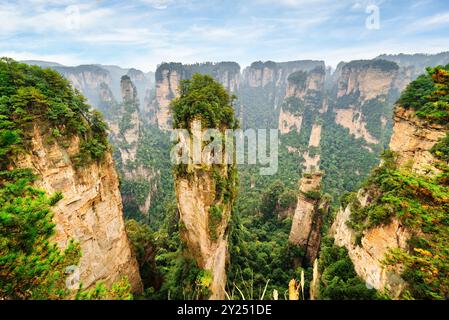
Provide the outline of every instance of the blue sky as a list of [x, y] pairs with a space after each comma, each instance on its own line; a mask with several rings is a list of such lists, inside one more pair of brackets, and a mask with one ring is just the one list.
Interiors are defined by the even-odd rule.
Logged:
[[[82, 0], [26, 0], [10, 1], [0, 0], [0, 56], [8, 56], [18, 59], [37, 59], [53, 61], [68, 65], [95, 63], [114, 64], [126, 67], [135, 67], [145, 71], [154, 70], [159, 63], [166, 61], [189, 63], [208, 61], [236, 61], [243, 67], [257, 60], [286, 61], [304, 59], [314, 59], [325, 60], [327, 64], [334, 66], [339, 62], [355, 59], [372, 58], [382, 53], [435, 53], [449, 50], [449, 8], [447, 0], [418, 0], [414, 1], [396, 0], [219, 0], [200, 1], [196, 0], [142, 0], [130, 1]], [[374, 4], [379, 9], [380, 25], [379, 29], [366, 28], [366, 21], [372, 12], [366, 13]]]

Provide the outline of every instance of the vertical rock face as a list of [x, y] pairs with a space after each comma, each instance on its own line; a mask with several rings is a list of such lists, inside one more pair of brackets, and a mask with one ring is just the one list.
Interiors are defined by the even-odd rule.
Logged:
[[[399, 297], [406, 284], [399, 276], [400, 270], [387, 269], [383, 263], [386, 254], [392, 249], [398, 248], [408, 251], [408, 241], [416, 230], [408, 230], [396, 216], [387, 224], [367, 229], [363, 233], [360, 239], [356, 239], [356, 232], [348, 226], [352, 208], [349, 204], [346, 208], [341, 208], [337, 215], [331, 230], [337, 245], [346, 247], [350, 257], [354, 264], [357, 274], [365, 280], [368, 285], [380, 290], [387, 290], [393, 298]], [[397, 154], [397, 165], [402, 166], [407, 166], [414, 172], [427, 175], [439, 171], [433, 165], [436, 160], [430, 152], [431, 147], [436, 144], [439, 139], [446, 136], [447, 131], [443, 126], [430, 123], [421, 119], [417, 118], [414, 111], [397, 106], [395, 110], [393, 132], [389, 148]], [[371, 203], [376, 190], [364, 189], [357, 194], [357, 201], [361, 207], [365, 207]]]
[[240, 66], [234, 62], [221, 62], [219, 63], [205, 63], [188, 65], [184, 65], [180, 63], [164, 63], [158, 66], [156, 73], [156, 88], [155, 97], [146, 107], [149, 111], [150, 109], [155, 116], [149, 120], [152, 122], [157, 122], [159, 127], [163, 130], [167, 130], [171, 128], [171, 121], [169, 111], [169, 104], [178, 94], [178, 88], [181, 80], [190, 79], [195, 73], [206, 74], [212, 76], [230, 92], [237, 92], [240, 82]]
[[134, 188], [122, 188], [122, 195], [126, 213], [128, 207], [134, 209], [136, 206], [140, 212], [144, 217], [148, 215], [148, 211], [151, 205], [152, 196], [156, 190], [155, 183], [155, 179], [156, 175], [153, 169], [139, 158], [138, 153], [139, 148], [143, 143], [145, 128], [142, 123], [142, 114], [139, 107], [139, 97], [138, 90], [129, 76], [123, 76], [121, 80], [121, 91], [122, 101], [117, 107], [117, 115], [109, 121], [110, 135], [112, 143], [116, 146], [116, 151], [115, 156], [117, 161], [117, 165], [123, 185], [129, 186], [136, 183], [140, 184], [139, 195], [129, 190]]
[[431, 147], [436, 144], [439, 139], [443, 138], [446, 134], [443, 126], [429, 123], [421, 119], [417, 118], [413, 111], [398, 107], [395, 112], [394, 119], [393, 133], [390, 144], [390, 149], [397, 153], [397, 163], [400, 165], [411, 164], [414, 171], [420, 173], [429, 173], [429, 171], [439, 171], [432, 165], [436, 160], [430, 152]]
[[164, 68], [161, 65], [156, 72], [156, 94], [155, 98], [156, 108], [156, 120], [160, 129], [166, 130], [171, 128], [171, 123], [169, 111], [169, 105], [171, 101], [177, 96], [177, 92], [179, 84], [182, 79], [182, 66], [178, 66], [176, 63], [177, 68], [172, 67], [168, 68]]
[[[365, 280], [368, 286], [380, 290], [387, 290], [393, 298], [397, 298], [404, 288], [406, 284], [400, 277], [396, 270], [388, 270], [382, 263], [390, 249], [396, 248], [407, 249], [407, 242], [410, 237], [410, 232], [396, 219], [387, 225], [369, 229], [364, 233], [359, 245], [356, 242], [356, 232], [347, 225], [350, 218], [351, 212], [350, 205], [337, 213], [336, 217], [331, 229], [331, 234], [334, 236], [336, 245], [346, 247], [355, 269], [358, 275]], [[362, 206], [366, 206], [369, 197], [369, 193], [360, 192], [358, 196], [358, 200]]]
[[130, 79], [135, 86], [137, 90], [138, 99], [141, 106], [145, 105], [145, 99], [150, 95], [154, 85], [154, 74], [148, 74], [148, 75], [141, 71], [133, 68], [131, 68], [126, 74]]
[[284, 86], [284, 90], [289, 75], [298, 71], [303, 71], [307, 72], [312, 70], [317, 67], [324, 67], [324, 62], [320, 61], [306, 60], [297, 60], [299, 61], [284, 62], [278, 63], [271, 61], [262, 62], [260, 61], [253, 63], [243, 71], [243, 83], [241, 84], [251, 87], [264, 87], [269, 84], [273, 84], [277, 86]]
[[323, 199], [319, 196], [321, 185], [322, 173], [318, 172], [311, 174], [304, 174], [300, 182], [300, 192], [298, 197], [297, 206], [293, 218], [291, 230], [289, 237], [290, 242], [304, 249], [306, 262], [310, 264], [316, 259], [319, 250], [321, 238], [321, 228], [329, 207], [328, 201]]
[[362, 138], [369, 144], [378, 144], [383, 137], [382, 133], [386, 130], [386, 122], [391, 116], [388, 112], [392, 110], [392, 104], [397, 97], [390, 96], [398, 91], [393, 90], [396, 88], [396, 79], [398, 78], [399, 68], [395, 63], [381, 60], [368, 60], [366, 61], [354, 61], [340, 66], [337, 79], [336, 98], [334, 111], [336, 115], [335, 120], [337, 124], [349, 129], [350, 133], [357, 138]]
[[[288, 78], [291, 74], [299, 71], [308, 72], [316, 68], [325, 68], [324, 62], [320, 61], [304, 60], [296, 61], [277, 63], [272, 61], [262, 62], [258, 61], [253, 63], [248, 67], [244, 69], [241, 84], [238, 93], [241, 122], [244, 127], [255, 128], [261, 128], [268, 127], [275, 128], [277, 127], [282, 128], [284, 121], [289, 122], [295, 122], [295, 126], [298, 130], [299, 125], [296, 119], [287, 114], [280, 115], [280, 107], [287, 95]], [[261, 120], [255, 115], [264, 113], [268, 119]], [[294, 92], [289, 92], [288, 96], [294, 96]]]
[[113, 133], [115, 141], [118, 145], [122, 161], [125, 165], [129, 161], [134, 161], [136, 158], [138, 139], [139, 139], [141, 123], [141, 118], [139, 108], [139, 102], [137, 89], [129, 77], [130, 76], [123, 76], [121, 80], [121, 88], [122, 102], [120, 105], [118, 113], [118, 120], [110, 124], [111, 132]]
[[321, 67], [317, 67], [309, 72], [299, 71], [290, 74], [287, 80], [286, 99], [280, 110], [279, 121], [279, 129], [282, 134], [286, 134], [295, 129], [299, 133], [301, 130], [301, 125], [305, 109], [315, 110], [318, 111], [323, 105], [325, 77], [325, 69]]
[[[228, 252], [228, 241], [227, 228], [231, 213], [233, 198], [227, 200], [221, 195], [224, 181], [232, 181], [233, 169], [227, 165], [188, 164], [188, 174], [175, 174], [175, 188], [180, 218], [180, 234], [188, 249], [188, 253], [197, 263], [200, 268], [212, 272], [212, 281], [209, 287], [210, 293], [210, 299], [224, 299], [226, 279], [226, 264]], [[191, 125], [192, 136], [201, 139], [202, 132], [198, 121], [193, 121]], [[233, 188], [235, 182], [231, 182], [228, 186]]]
[[426, 54], [409, 54], [387, 55], [386, 54], [378, 56], [376, 59], [381, 60], [385, 60], [394, 62], [399, 65], [402, 69], [407, 70], [406, 75], [407, 73], [410, 81], [415, 79], [424, 72], [426, 68], [430, 66], [445, 65], [449, 62], [449, 52], [444, 52], [430, 55]]
[[110, 87], [112, 86], [112, 78], [109, 72], [105, 70], [98, 66], [92, 65], [83, 65], [85, 66], [71, 67], [55, 67], [53, 68], [71, 82], [74, 87], [84, 94], [90, 103], [95, 106], [99, 103], [99, 93], [103, 84], [105, 84]]
[[118, 177], [115, 170], [111, 155], [107, 153], [103, 161], [93, 163], [81, 168], [76, 169], [70, 158], [79, 151], [79, 140], [75, 136], [69, 143], [70, 147], [64, 148], [57, 144], [49, 144], [35, 125], [31, 143], [31, 152], [21, 155], [16, 159], [15, 164], [18, 168], [32, 168], [39, 178], [35, 183], [37, 187], [44, 189], [47, 193], [62, 192], [64, 197], [53, 210], [56, 227], [55, 241], [63, 248], [69, 239], [74, 239], [80, 243], [82, 254], [79, 267], [84, 288], [92, 288], [98, 280], [110, 285], [123, 277], [127, 277], [135, 292], [140, 292], [142, 288], [137, 262], [131, 251], [130, 245], [125, 231]]

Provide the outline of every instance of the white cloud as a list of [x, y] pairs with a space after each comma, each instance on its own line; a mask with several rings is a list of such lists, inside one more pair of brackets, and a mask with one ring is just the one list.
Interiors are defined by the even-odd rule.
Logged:
[[428, 17], [421, 19], [415, 23], [415, 26], [421, 28], [432, 28], [444, 25], [449, 26], [449, 12], [445, 12], [445, 13], [438, 14]]
[[90, 63], [80, 58], [77, 54], [37, 54], [32, 52], [20, 51], [0, 51], [0, 57], [7, 57], [12, 58], [18, 61], [23, 60], [38, 60], [50, 62], [55, 62], [64, 65], [69, 66], [73, 66]]

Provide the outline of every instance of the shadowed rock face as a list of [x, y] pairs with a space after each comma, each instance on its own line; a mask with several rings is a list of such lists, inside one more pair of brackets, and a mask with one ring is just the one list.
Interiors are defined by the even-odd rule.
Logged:
[[57, 192], [62, 192], [64, 197], [53, 209], [56, 226], [56, 233], [54, 239], [61, 247], [65, 247], [69, 239], [74, 239], [80, 243], [82, 254], [79, 267], [84, 288], [92, 288], [97, 281], [102, 281], [109, 286], [123, 277], [127, 277], [135, 292], [142, 292], [142, 286], [137, 262], [132, 253], [125, 229], [122, 210], [122, 201], [119, 190], [119, 181], [110, 153], [106, 154], [104, 160], [76, 169], [70, 158], [73, 154], [77, 154], [79, 149], [79, 137], [73, 137], [69, 143], [70, 147], [64, 148], [57, 144], [48, 144], [36, 125], [32, 134], [31, 151], [18, 157], [15, 161], [15, 165], [19, 168], [32, 168], [39, 178], [35, 185], [50, 194]]

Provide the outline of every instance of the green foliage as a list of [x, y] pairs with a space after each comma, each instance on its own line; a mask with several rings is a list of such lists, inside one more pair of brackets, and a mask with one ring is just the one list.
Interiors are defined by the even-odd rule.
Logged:
[[222, 221], [223, 216], [222, 214], [222, 210], [223, 210], [220, 206], [214, 205], [212, 205], [209, 210], [209, 218], [208, 227], [210, 236], [213, 241], [217, 240], [217, 228], [220, 224]]
[[72, 242], [69, 243], [65, 250], [61, 250], [54, 244], [50, 243], [50, 239], [53, 235], [55, 226], [52, 221], [51, 206], [61, 199], [61, 194], [57, 193], [49, 199], [43, 191], [31, 187], [31, 180], [26, 178], [20, 178], [14, 181], [0, 181], [0, 298], [5, 299], [59, 299], [67, 297], [69, 293], [65, 286], [65, 281], [64, 271], [67, 266], [78, 264], [79, 256], [79, 246]]
[[281, 109], [295, 115], [300, 115], [303, 111], [304, 113], [304, 102], [300, 99], [294, 96], [290, 97], [288, 97], [284, 102]]
[[246, 299], [260, 299], [266, 285], [267, 289], [264, 299], [271, 299], [274, 288], [279, 291], [281, 300], [287, 289], [289, 281], [293, 278], [300, 279], [301, 268], [294, 268], [302, 258], [303, 252], [299, 247], [291, 245], [288, 240], [292, 220], [288, 219], [280, 221], [275, 217], [268, 218], [247, 214], [242, 210], [245, 206], [254, 207], [254, 204], [247, 203], [249, 199], [242, 200], [239, 195], [237, 207], [243, 206], [233, 213], [229, 228], [230, 232], [229, 238], [231, 263], [228, 272], [227, 293], [234, 299], [243, 299], [238, 290], [242, 291]]
[[437, 158], [443, 161], [448, 162], [449, 162], [449, 134], [447, 134], [444, 138], [440, 139], [431, 149], [431, 153]]
[[155, 245], [154, 234], [149, 227], [150, 226], [132, 219], [129, 220], [126, 220], [125, 226], [128, 237], [131, 243], [131, 247], [139, 265], [139, 269], [144, 288], [150, 288], [159, 289], [162, 281], [162, 276], [156, 265], [155, 258], [156, 260], [156, 249]]
[[355, 60], [345, 64], [344, 68], [358, 69], [367, 68], [371, 68], [378, 69], [385, 72], [398, 70], [399, 66], [394, 62], [380, 59], [375, 59], [377, 60]]
[[270, 217], [276, 214], [279, 207], [279, 197], [283, 192], [285, 187], [282, 181], [278, 180], [272, 183], [269, 187], [267, 191], [262, 194], [261, 201], [259, 209], [262, 214], [266, 217]]
[[445, 66], [439, 66], [432, 68], [427, 68], [427, 74], [419, 77], [414, 81], [408, 85], [397, 102], [397, 104], [405, 108], [415, 110], [417, 116], [431, 122], [443, 125], [447, 125], [449, 118], [449, 64]]
[[297, 192], [293, 190], [287, 189], [282, 192], [279, 196], [278, 201], [279, 205], [279, 209], [282, 211], [293, 208], [296, 206], [297, 202]]
[[361, 233], [365, 229], [388, 222], [392, 217], [397, 217], [410, 230], [416, 231], [414, 237], [410, 243], [410, 252], [399, 249], [392, 250], [387, 256], [385, 263], [391, 266], [403, 265], [402, 277], [408, 282], [409, 289], [404, 293], [404, 297], [420, 299], [447, 299], [449, 295], [449, 284], [446, 280], [449, 276], [449, 267], [448, 262], [449, 250], [447, 245], [449, 230], [449, 221], [446, 216], [449, 211], [449, 187], [445, 183], [449, 169], [445, 165], [439, 168], [444, 171], [436, 176], [430, 175], [421, 175], [411, 171], [406, 166], [398, 169], [393, 153], [389, 152], [384, 155], [383, 165], [373, 170], [365, 186], [365, 190], [369, 190], [370, 201], [368, 205], [363, 207], [356, 203], [352, 203], [353, 212], [351, 216], [350, 226]]
[[[374, 152], [371, 152], [364, 147], [365, 143], [363, 139], [356, 139], [350, 135], [348, 129], [342, 127], [337, 125], [325, 125], [322, 131], [322, 137], [320, 145], [321, 153], [321, 168], [326, 174], [323, 179], [324, 192], [329, 193], [335, 200], [339, 199], [341, 195], [347, 192], [356, 190], [367, 177], [371, 169], [379, 162], [379, 158], [376, 153], [381, 151], [373, 147]], [[335, 123], [334, 115], [328, 113], [325, 118], [326, 123]]]
[[[70, 85], [68, 81], [64, 79], [56, 72], [49, 69], [42, 69], [36, 66], [29, 66], [3, 57], [0, 61], [0, 154], [4, 160], [13, 155], [26, 145], [32, 133], [33, 125], [39, 123], [39, 129], [45, 134], [54, 138], [63, 143], [75, 135], [79, 137], [81, 141], [80, 155], [74, 156], [78, 164], [84, 164], [94, 160], [102, 159], [108, 147], [107, 140], [106, 125], [103, 121], [101, 115], [95, 111], [91, 111], [89, 106], [85, 102], [85, 98]], [[7, 164], [2, 160], [2, 166]]]
[[195, 118], [199, 117], [202, 122], [203, 128], [235, 128], [237, 124], [234, 118], [234, 111], [232, 105], [233, 99], [222, 85], [215, 81], [212, 77], [206, 75], [194, 74], [191, 80], [182, 80], [179, 91], [181, 95], [170, 103], [170, 107], [173, 118], [173, 124], [174, 128], [185, 128], [189, 129], [189, 125]]
[[97, 283], [95, 288], [89, 290], [83, 291], [81, 287], [76, 294], [74, 298], [76, 300], [133, 300], [133, 296], [131, 292], [131, 285], [126, 277], [120, 280], [112, 285], [111, 289], [109, 289], [101, 282]]
[[372, 300], [378, 298], [375, 289], [368, 289], [363, 280], [358, 277], [355, 271], [351, 260], [348, 255], [347, 248], [335, 246], [333, 238], [325, 237], [322, 241], [320, 252], [319, 265], [321, 277], [320, 282], [319, 298], [326, 300]]
[[303, 71], [298, 71], [293, 73], [292, 73], [288, 76], [287, 80], [299, 88], [303, 88], [306, 86], [307, 74], [308, 76], [307, 72]]
[[390, 104], [385, 101], [387, 97], [378, 97], [367, 101], [363, 104], [361, 108], [364, 119], [364, 123], [366, 123], [366, 128], [373, 137], [379, 141], [388, 140], [383, 137], [390, 137], [391, 133], [391, 122], [388, 129], [382, 122], [392, 118], [392, 109]]

